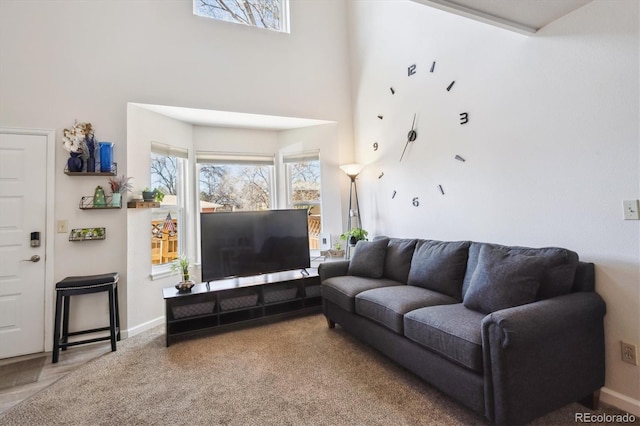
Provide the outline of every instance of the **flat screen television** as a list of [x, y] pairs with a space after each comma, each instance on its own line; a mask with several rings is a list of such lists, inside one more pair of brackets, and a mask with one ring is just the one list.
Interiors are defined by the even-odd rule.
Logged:
[[255, 275], [288, 270], [310, 268], [310, 257], [308, 233], [308, 214], [306, 209], [282, 210], [227, 212], [201, 213], [201, 235], [202, 281], [205, 282], [230, 277]]

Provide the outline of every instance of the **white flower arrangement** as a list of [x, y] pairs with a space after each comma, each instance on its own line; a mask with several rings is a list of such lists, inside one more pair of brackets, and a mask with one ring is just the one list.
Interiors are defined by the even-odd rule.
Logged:
[[76, 121], [71, 129], [64, 129], [62, 141], [64, 149], [71, 153], [80, 153], [88, 156], [87, 137], [92, 137], [94, 132], [93, 131], [91, 123], [79, 123]]

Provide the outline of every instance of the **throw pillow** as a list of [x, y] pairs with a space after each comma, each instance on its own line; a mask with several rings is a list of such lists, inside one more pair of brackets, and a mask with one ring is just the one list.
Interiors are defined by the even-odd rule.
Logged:
[[466, 241], [454, 242], [447, 242], [428, 240], [418, 240], [411, 262], [407, 283], [441, 293], [452, 297], [459, 301], [462, 301], [462, 285], [466, 269], [470, 242]]
[[411, 260], [414, 252], [417, 240], [413, 239], [405, 239], [391, 238], [388, 243], [387, 254], [385, 260], [384, 271], [383, 276], [401, 283], [406, 284], [411, 264]]
[[353, 275], [362, 277], [377, 278], [382, 278], [387, 247], [389, 238], [381, 238], [370, 242], [361, 240], [356, 243], [355, 249], [348, 268], [348, 275]]
[[470, 309], [487, 314], [495, 311], [534, 302], [540, 283], [542, 270], [546, 262], [545, 258], [529, 256], [517, 253], [511, 253], [489, 245], [484, 245], [479, 252], [477, 266], [471, 278], [469, 287], [463, 299], [464, 306]]
[[488, 246], [512, 254], [518, 254], [545, 259], [541, 276], [541, 281], [536, 300], [540, 300], [567, 294], [571, 291], [573, 284], [579, 260], [577, 253], [563, 248], [553, 247], [534, 248], [514, 246], [505, 246], [496, 244], [478, 243], [473, 242], [469, 250], [469, 257], [467, 269], [463, 285], [463, 298], [469, 286], [471, 279], [478, 264], [478, 256], [480, 251], [483, 247]]

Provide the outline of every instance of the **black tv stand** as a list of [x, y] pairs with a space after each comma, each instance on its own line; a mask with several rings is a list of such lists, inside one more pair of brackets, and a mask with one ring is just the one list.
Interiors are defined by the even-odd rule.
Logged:
[[316, 268], [309, 271], [288, 271], [244, 277], [238, 277], [197, 284], [187, 293], [179, 293], [174, 287], [164, 288], [166, 331], [166, 346], [179, 337], [201, 333], [233, 329], [251, 323], [264, 323], [292, 316], [321, 312], [320, 281]]

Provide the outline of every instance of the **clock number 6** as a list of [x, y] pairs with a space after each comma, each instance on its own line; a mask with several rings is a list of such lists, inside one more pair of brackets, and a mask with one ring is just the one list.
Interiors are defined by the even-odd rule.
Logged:
[[464, 112], [459, 114], [460, 116], [460, 124], [463, 125], [469, 122], [469, 117], [468, 113]]

